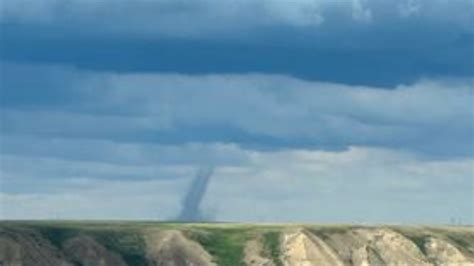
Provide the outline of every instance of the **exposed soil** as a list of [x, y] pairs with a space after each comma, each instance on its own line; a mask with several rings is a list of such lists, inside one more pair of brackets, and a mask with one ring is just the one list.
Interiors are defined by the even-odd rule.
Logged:
[[288, 232], [284, 234], [282, 244], [282, 260], [285, 266], [303, 266], [319, 265], [338, 266], [344, 264], [334, 251], [318, 237], [303, 230], [297, 230], [293, 232]]
[[177, 230], [167, 230], [163, 231], [159, 230], [150, 230], [145, 233], [145, 237], [148, 257], [152, 265], [163, 266], [198, 266], [215, 265], [212, 261], [212, 257], [197, 243], [186, 238], [183, 233]]
[[474, 260], [463, 253], [452, 244], [444, 240], [431, 237], [425, 242], [425, 249], [428, 260], [437, 265], [444, 265], [453, 264], [461, 266], [474, 265]]
[[264, 250], [261, 238], [260, 237], [252, 239], [246, 243], [244, 250], [244, 259], [245, 265], [254, 266], [275, 266], [273, 260], [264, 254]]

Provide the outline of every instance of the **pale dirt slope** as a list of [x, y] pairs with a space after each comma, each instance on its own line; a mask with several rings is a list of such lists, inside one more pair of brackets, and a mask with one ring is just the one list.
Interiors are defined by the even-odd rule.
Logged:
[[299, 266], [322, 265], [342, 266], [343, 264], [334, 251], [320, 239], [314, 235], [313, 235], [300, 229], [292, 232], [287, 232], [283, 234], [282, 245], [282, 261], [285, 266]]
[[254, 266], [275, 266], [274, 261], [263, 253], [265, 253], [262, 242], [261, 238], [255, 238], [246, 242], [244, 249], [244, 261], [245, 265]]
[[[468, 254], [462, 251], [452, 243], [445, 240], [434, 237], [430, 237], [424, 240], [423, 251], [414, 242], [403, 235], [395, 231], [388, 228], [359, 228], [336, 233], [326, 234], [323, 242], [320, 238], [314, 238], [311, 233], [306, 232], [287, 237], [297, 239], [292, 241], [285, 240], [283, 246], [284, 261], [286, 265], [292, 266], [315, 265], [378, 265], [409, 266], [414, 265], [419, 266], [435, 265], [474, 266], [474, 259], [473, 254]], [[466, 234], [471, 234], [474, 232], [466, 232]]]
[[184, 237], [183, 233], [177, 230], [168, 230], [164, 231], [156, 230], [148, 230], [145, 234], [146, 245], [148, 257], [152, 265], [163, 266], [202, 266], [215, 265], [212, 261], [212, 257], [197, 243]]
[[426, 251], [428, 260], [432, 262], [437, 265], [447, 265], [452, 264], [450, 265], [469, 266], [474, 265], [474, 259], [468, 257], [461, 252], [452, 244], [444, 240], [430, 237], [425, 244], [424, 247]]

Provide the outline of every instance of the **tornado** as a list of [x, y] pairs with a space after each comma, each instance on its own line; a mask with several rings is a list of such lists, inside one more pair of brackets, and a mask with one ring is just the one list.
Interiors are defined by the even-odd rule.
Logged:
[[182, 204], [182, 208], [178, 218], [179, 221], [188, 222], [196, 222], [203, 221], [207, 220], [207, 219], [200, 208], [201, 203], [206, 192], [211, 177], [213, 173], [213, 167], [201, 167], [192, 181], [188, 190], [183, 199]]

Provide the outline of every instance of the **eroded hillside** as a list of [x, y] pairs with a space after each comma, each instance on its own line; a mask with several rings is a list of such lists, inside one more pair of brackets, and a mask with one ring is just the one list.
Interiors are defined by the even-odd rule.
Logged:
[[1, 222], [0, 227], [0, 265], [18, 266], [23, 265], [48, 266], [85, 265], [89, 266], [126, 265], [157, 265], [161, 266], [232, 265], [296, 266], [325, 265], [474, 265], [474, 229], [470, 227], [369, 227], [353, 226], [269, 225], [204, 224], [134, 223], [21, 222]]

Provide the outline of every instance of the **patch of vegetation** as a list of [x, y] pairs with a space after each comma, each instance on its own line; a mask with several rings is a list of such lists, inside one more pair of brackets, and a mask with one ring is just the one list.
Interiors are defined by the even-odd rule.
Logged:
[[424, 235], [406, 235], [405, 233], [405, 237], [406, 237], [413, 242], [424, 255], [428, 254], [427, 253], [425, 246], [426, 240], [428, 236]]
[[[371, 247], [367, 247], [368, 257], [369, 255], [369, 261], [375, 265], [383, 265], [385, 264], [383, 259], [381, 255], [378, 251]], [[351, 259], [352, 261], [352, 258]]]
[[66, 240], [75, 236], [79, 234], [79, 231], [74, 229], [68, 228], [55, 227], [47, 226], [39, 226], [37, 229], [44, 237], [56, 247], [60, 250], [62, 247], [62, 243], [66, 241]]
[[339, 234], [343, 234], [347, 232], [352, 229], [356, 229], [358, 227], [342, 226], [334, 226], [328, 227], [325, 226], [321, 227], [310, 227], [306, 229], [323, 240], [325, 240], [329, 239], [331, 235]]
[[117, 253], [121, 256], [128, 265], [146, 266], [148, 264], [145, 252], [145, 242], [141, 235], [133, 231], [124, 230], [118, 231], [112, 230], [108, 231], [104, 230], [95, 230], [87, 232], [87, 235], [91, 236], [98, 242], [108, 249]]
[[451, 233], [447, 234], [448, 239], [452, 241], [457, 247], [466, 252], [472, 254], [470, 255], [474, 255], [474, 235], [472, 234]]
[[276, 266], [283, 266], [283, 264], [281, 260], [280, 243], [280, 232], [272, 231], [263, 234], [263, 242], [264, 248], [269, 254], [273, 261]]
[[245, 242], [248, 238], [245, 230], [233, 228], [214, 228], [203, 231], [195, 231], [190, 234], [191, 238], [201, 244], [206, 251], [216, 259], [216, 263], [221, 266], [233, 266], [244, 265], [244, 262], [242, 261]]
[[145, 252], [145, 244], [144, 240], [140, 234], [131, 229], [112, 225], [108, 227], [101, 224], [95, 224], [91, 223], [85, 224], [66, 223], [62, 224], [56, 223], [40, 223], [34, 225], [26, 224], [26, 227], [37, 230], [49, 241], [60, 250], [62, 249], [63, 243], [69, 239], [79, 235], [83, 235], [92, 237], [99, 243], [109, 250], [115, 252], [121, 256], [128, 265], [144, 266], [148, 265]]
[[409, 228], [393, 227], [392, 230], [402, 235], [415, 244], [422, 254], [426, 255], [427, 253], [425, 246], [427, 240], [431, 235], [432, 237], [432, 232], [428, 231], [425, 230], [427, 229], [415, 228]]

